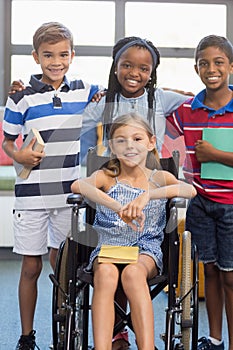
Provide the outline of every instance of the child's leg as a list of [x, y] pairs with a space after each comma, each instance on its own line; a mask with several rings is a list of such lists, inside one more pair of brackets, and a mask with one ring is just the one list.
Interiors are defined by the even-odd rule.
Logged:
[[42, 260], [41, 256], [24, 256], [22, 263], [20, 279], [19, 284], [19, 301], [20, 311], [22, 330], [22, 334], [28, 335], [33, 328], [33, 322], [37, 297], [37, 281], [42, 269]]
[[113, 264], [105, 264], [103, 263], [99, 264], [96, 260], [94, 263], [94, 286], [92, 304], [92, 312], [93, 330], [94, 342], [95, 350], [112, 350], [112, 338], [114, 322], [115, 315], [114, 312], [114, 297], [116, 289], [118, 284], [119, 276], [119, 272], [117, 267]]
[[227, 318], [228, 325], [229, 339], [229, 350], [233, 350], [233, 271], [228, 271], [230, 272], [222, 272], [223, 281], [223, 285], [225, 294], [225, 306]]
[[149, 288], [147, 283], [147, 279], [157, 274], [157, 269], [154, 260], [149, 256], [140, 254], [139, 258], [138, 263], [134, 264], [130, 264], [126, 266], [122, 272], [121, 278], [123, 287], [126, 295], [129, 301], [131, 311], [132, 321], [134, 329], [136, 336], [137, 345], [139, 350], [154, 350], [154, 319], [153, 308], [151, 298], [149, 292]]
[[49, 258], [50, 264], [53, 270], [54, 272], [55, 270], [56, 265], [56, 261], [58, 250], [59, 249], [51, 248], [50, 248], [49, 254]]
[[[205, 280], [205, 298], [208, 317], [209, 325], [209, 335], [214, 338], [218, 340], [222, 340], [222, 317], [223, 313], [224, 295], [222, 285], [221, 276], [221, 272], [218, 268], [214, 263], [204, 264]], [[213, 304], [215, 306], [213, 309]]]

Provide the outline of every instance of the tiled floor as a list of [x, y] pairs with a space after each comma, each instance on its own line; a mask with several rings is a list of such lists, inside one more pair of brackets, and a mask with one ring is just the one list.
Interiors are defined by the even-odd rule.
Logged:
[[[4, 254], [0, 252], [1, 256], [0, 261], [0, 342], [0, 350], [14, 350], [17, 341], [20, 334], [20, 323], [17, 298], [17, 288], [21, 262], [19, 260], [13, 259], [13, 255], [10, 254], [10, 258], [4, 259]], [[38, 301], [35, 318], [35, 328], [37, 331], [37, 341], [41, 350], [49, 349], [49, 345], [51, 342], [51, 297], [52, 285], [48, 276], [51, 271], [47, 258], [44, 262], [44, 268], [41, 276], [39, 280], [39, 292]], [[164, 332], [165, 309], [167, 301], [167, 295], [161, 292], [154, 303], [155, 317], [155, 332], [156, 344], [159, 350], [165, 349], [163, 343], [159, 338], [159, 334]], [[199, 332], [200, 336], [208, 334], [204, 300], [199, 303], [200, 310], [199, 325]], [[131, 350], [136, 350], [137, 348], [135, 344], [134, 335], [130, 333]], [[224, 339], [227, 346], [227, 334], [226, 325], [224, 322]], [[90, 344], [92, 344], [91, 327], [90, 328]]]

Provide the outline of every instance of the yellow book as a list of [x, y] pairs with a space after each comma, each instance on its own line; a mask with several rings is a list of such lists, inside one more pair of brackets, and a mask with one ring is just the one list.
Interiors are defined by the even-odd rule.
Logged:
[[[33, 150], [39, 152], [43, 152], [45, 145], [43, 140], [38, 130], [34, 128], [32, 128], [26, 138], [21, 148], [22, 149], [28, 146], [34, 136], [36, 139], [36, 141], [33, 147]], [[21, 164], [14, 161], [14, 165], [17, 175], [23, 179], [27, 179], [31, 171], [32, 167], [25, 167]]]
[[98, 262], [101, 263], [101, 262], [108, 263], [116, 263], [123, 264], [136, 263], [138, 260], [139, 251], [139, 247], [135, 246], [120, 246], [102, 245], [101, 248], [100, 252], [98, 256]]

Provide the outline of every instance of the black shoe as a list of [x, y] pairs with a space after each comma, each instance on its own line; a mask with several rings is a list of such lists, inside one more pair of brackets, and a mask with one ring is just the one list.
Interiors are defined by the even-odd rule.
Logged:
[[197, 350], [224, 350], [224, 343], [223, 341], [220, 345], [216, 345], [212, 344], [210, 340], [205, 337], [203, 337], [201, 338], [197, 341], [201, 343], [198, 346]]
[[38, 346], [36, 345], [35, 338], [35, 333], [37, 333], [33, 330], [28, 334], [30, 335], [21, 335], [21, 336], [17, 344], [16, 349], [17, 350], [33, 350], [37, 349], [40, 350]]

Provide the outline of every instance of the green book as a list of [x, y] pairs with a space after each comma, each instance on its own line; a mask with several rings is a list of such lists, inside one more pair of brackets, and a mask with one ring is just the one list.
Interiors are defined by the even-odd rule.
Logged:
[[[202, 139], [207, 141], [211, 143], [217, 149], [229, 152], [233, 152], [233, 128], [204, 128], [203, 130]], [[233, 167], [216, 162], [206, 162], [201, 164], [201, 178], [206, 179], [233, 180]]]

